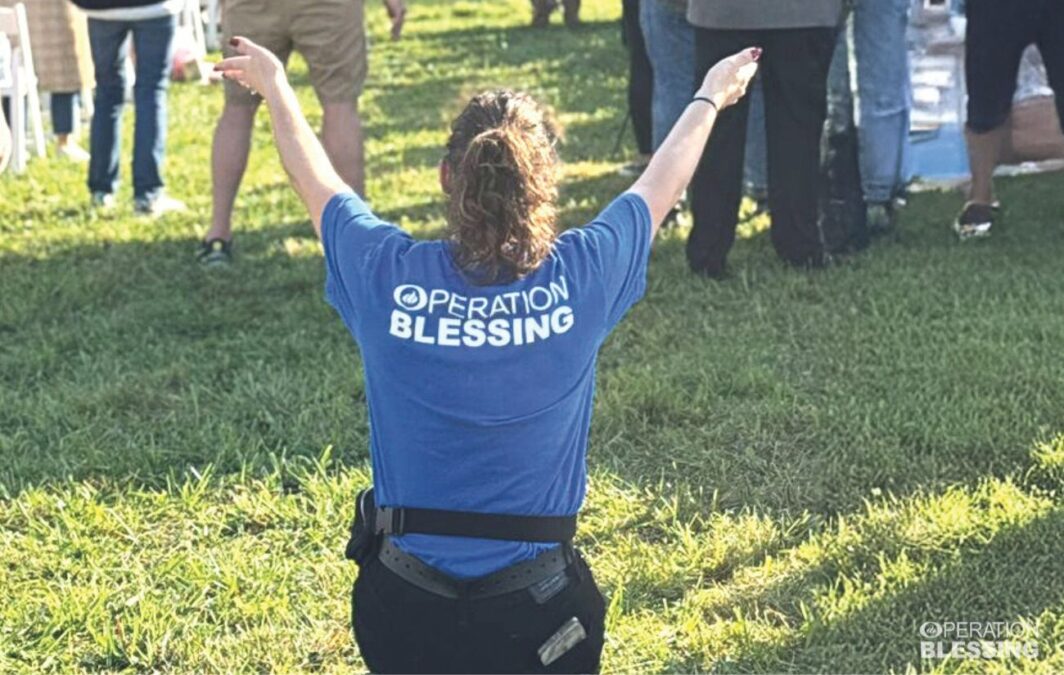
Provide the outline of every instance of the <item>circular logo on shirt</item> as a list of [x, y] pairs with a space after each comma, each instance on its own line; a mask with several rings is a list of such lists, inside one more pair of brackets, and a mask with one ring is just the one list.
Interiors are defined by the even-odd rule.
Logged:
[[398, 306], [408, 311], [416, 311], [422, 309], [427, 305], [428, 299], [427, 293], [422, 287], [412, 284], [405, 284], [395, 288], [393, 297]]

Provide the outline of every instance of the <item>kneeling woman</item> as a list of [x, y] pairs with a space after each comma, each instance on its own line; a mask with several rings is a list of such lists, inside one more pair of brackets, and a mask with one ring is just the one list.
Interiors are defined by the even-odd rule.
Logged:
[[505, 91], [478, 94], [455, 121], [440, 170], [440, 182], [449, 199], [449, 235], [443, 241], [419, 241], [379, 218], [338, 177], [301, 112], [280, 63], [267, 50], [238, 37], [235, 56], [218, 65], [224, 75], [262, 94], [270, 110], [277, 148], [324, 244], [327, 296], [361, 348], [370, 416], [374, 491], [359, 495], [359, 517], [348, 553], [361, 563], [353, 594], [353, 629], [367, 667], [377, 672], [597, 672], [603, 643], [605, 605], [586, 564], [570, 543], [586, 486], [586, 451], [592, 412], [597, 352], [607, 335], [643, 293], [652, 238], [693, 174], [718, 112], [741, 97], [756, 68], [756, 48], [734, 55], [714, 67], [641, 178], [586, 226], [556, 233], [557, 160], [552, 122], [528, 95]]

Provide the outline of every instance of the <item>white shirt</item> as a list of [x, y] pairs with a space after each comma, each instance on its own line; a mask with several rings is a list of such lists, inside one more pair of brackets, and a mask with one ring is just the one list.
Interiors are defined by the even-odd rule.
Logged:
[[181, 11], [184, 7], [186, 0], [163, 0], [153, 4], [137, 7], [120, 8], [100, 10], [83, 10], [84, 14], [90, 18], [101, 20], [124, 21], [135, 21], [153, 19], [175, 15]]

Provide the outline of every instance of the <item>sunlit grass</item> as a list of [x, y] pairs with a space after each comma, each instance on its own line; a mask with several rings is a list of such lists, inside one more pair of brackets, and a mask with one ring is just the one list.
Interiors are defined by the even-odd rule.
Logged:
[[[610, 603], [604, 668], [609, 672], [1064, 672], [1064, 296], [1064, 224], [1059, 175], [1004, 182], [1005, 218], [991, 241], [960, 248], [946, 231], [959, 197], [921, 194], [904, 214], [901, 237], [822, 274], [795, 273], [774, 261], [763, 215], [747, 220], [733, 255], [735, 278], [722, 284], [695, 280], [685, 271], [682, 228], [664, 233], [653, 255], [647, 298], [628, 317], [601, 353], [590, 462], [592, 479], [578, 538]], [[362, 668], [348, 625], [352, 565], [341, 558], [354, 493], [369, 482], [365, 401], [357, 350], [323, 299], [319, 245], [272, 149], [267, 116], [257, 119], [253, 156], [236, 213], [238, 263], [224, 274], [205, 274], [191, 259], [210, 212], [209, 140], [222, 101], [218, 89], [178, 86], [173, 90], [168, 175], [171, 192], [190, 203], [192, 213], [155, 223], [133, 217], [127, 180], [114, 215], [90, 211], [81, 167], [36, 161], [25, 176], [0, 178], [0, 589], [0, 671], [336, 671]], [[629, 183], [615, 172], [632, 148], [611, 154], [624, 114], [625, 55], [619, 43], [616, 2], [586, 2], [586, 28], [529, 31], [526, 2], [419, 1], [412, 6], [407, 39], [386, 42], [383, 11], [368, 7], [375, 47], [363, 110], [368, 128], [369, 195], [375, 209], [422, 237], [439, 233], [444, 223], [436, 170], [449, 119], [465, 96], [483, 87], [528, 88], [554, 108], [566, 128], [561, 223], [579, 226]], [[1039, 634], [1038, 660], [920, 660], [918, 627], [926, 621], [1028, 621]], [[298, 58], [292, 72], [313, 123], [321, 120]]]

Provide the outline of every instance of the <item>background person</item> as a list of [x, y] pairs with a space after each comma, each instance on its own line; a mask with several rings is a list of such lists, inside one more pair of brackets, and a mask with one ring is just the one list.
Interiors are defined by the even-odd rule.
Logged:
[[[312, 2], [294, 2], [290, 0], [227, 0], [223, 15], [223, 31], [227, 41], [239, 33], [266, 47], [285, 64], [293, 50], [299, 51], [307, 62], [311, 82], [323, 109], [322, 138], [325, 150], [344, 181], [360, 195], [365, 195], [363, 132], [357, 103], [367, 75], [367, 45], [364, 21], [364, 0], [316, 0]], [[215, 130], [212, 148], [212, 176], [213, 198], [211, 225], [196, 256], [207, 266], [224, 265], [232, 260], [232, 214], [239, 187], [247, 166], [254, 118], [262, 98], [232, 82], [225, 84], [225, 105]], [[392, 18], [392, 38], [400, 38], [406, 10], [403, 0], [385, 0], [385, 6]], [[226, 55], [234, 54], [232, 46], [226, 46]]]
[[[436, 514], [493, 514], [512, 523], [512, 516], [567, 519], [579, 510], [586, 488], [586, 451], [593, 404], [596, 355], [604, 339], [644, 292], [651, 240], [692, 175], [717, 114], [740, 97], [756, 69], [756, 50], [746, 50], [715, 66], [642, 177], [586, 227], [556, 234], [557, 160], [551, 121], [527, 95], [504, 91], [477, 95], [453, 123], [439, 179], [450, 200], [448, 240], [417, 242], [402, 230], [377, 218], [335, 171], [301, 112], [278, 59], [265, 49], [238, 39], [236, 56], [218, 65], [225, 76], [261, 92], [269, 108], [281, 160], [310, 213], [326, 254], [326, 295], [361, 348], [373, 435], [371, 449], [376, 505], [394, 509], [430, 509]], [[390, 533], [366, 548], [367, 535], [353, 539], [361, 567], [353, 592], [354, 629], [365, 663], [376, 672], [596, 672], [603, 643], [605, 604], [584, 561], [573, 550], [569, 538], [560, 544], [523, 536], [470, 537], [470, 530], [413, 529]], [[549, 650], [552, 635], [580, 637], [567, 649]]]
[[[50, 111], [58, 156], [78, 162], [88, 162], [89, 154], [76, 142], [75, 135], [79, 95], [92, 81], [92, 65], [85, 16], [66, 0], [32, 0], [25, 3], [33, 53], [34, 65], [40, 91], [50, 93]], [[22, 0], [0, 0], [0, 6], [12, 7]]]
[[638, 155], [635, 160], [621, 168], [621, 175], [637, 176], [646, 168], [653, 150], [652, 100], [654, 95], [652, 67], [640, 24], [640, 10], [641, 0], [622, 0], [622, 40], [626, 47], [629, 55], [629, 74], [627, 91], [628, 113], [631, 120], [637, 148]]
[[142, 0], [74, 0], [89, 16], [88, 27], [96, 85], [90, 137], [89, 187], [94, 206], [112, 208], [118, 183], [120, 156], [121, 121], [124, 108], [129, 37], [136, 54], [133, 94], [135, 111], [133, 162], [134, 211], [139, 214], [154, 216], [185, 210], [184, 203], [166, 195], [162, 176], [168, 120], [168, 94], [176, 16], [184, 4], [184, 0], [168, 0], [146, 3]]
[[961, 240], [989, 236], [995, 219], [993, 173], [999, 164], [1010, 135], [1009, 120], [1023, 53], [1030, 44], [1036, 44], [1042, 55], [1050, 86], [1054, 91], [1058, 113], [1064, 127], [1064, 3], [1057, 0], [1028, 0], [1021, 2], [1006, 0], [966, 0], [967, 29], [965, 66], [968, 95], [968, 113], [966, 136], [972, 178], [968, 201], [954, 223], [954, 230]]
[[694, 56], [694, 29], [686, 20], [687, 0], [639, 0], [639, 22], [647, 56], [651, 65], [652, 97], [651, 111], [652, 117], [652, 148], [657, 150], [688, 103], [697, 83], [693, 70]]
[[[821, 136], [826, 114], [826, 81], [835, 45], [836, 28], [842, 12], [841, 0], [689, 0], [688, 19], [695, 26], [696, 71], [700, 76], [721, 58], [747, 44], [759, 44], [765, 49], [759, 78], [764, 92], [767, 141], [769, 207], [772, 219], [771, 240], [779, 256], [791, 264], [817, 267], [826, 261], [818, 225], [818, 197]], [[749, 99], [744, 99], [723, 114], [692, 183], [690, 194], [694, 223], [687, 244], [687, 259], [694, 273], [716, 278], [724, 277], [727, 254], [733, 245], [741, 200]]]
[[[639, 17], [645, 49], [651, 67], [652, 97], [651, 109], [652, 127], [652, 152], [659, 147], [683, 111], [697, 85], [693, 66], [695, 62], [694, 28], [686, 19], [688, 0], [641, 0], [639, 4]], [[765, 165], [765, 135], [763, 101], [759, 82], [756, 78], [751, 85], [748, 103], [750, 107], [745, 164], [745, 181], [748, 195], [762, 203], [767, 199], [767, 181]]]
[[851, 123], [856, 128], [861, 189], [865, 206], [865, 220], [871, 234], [881, 234], [891, 230], [895, 221], [895, 203], [903, 194], [912, 177], [911, 146], [909, 137], [912, 102], [912, 90], [906, 34], [912, 0], [858, 0], [846, 28], [839, 37], [840, 45], [835, 58], [843, 62], [833, 64], [828, 87], [832, 97], [847, 102], [852, 111]]
[[533, 15], [532, 26], [536, 28], [542, 28], [549, 25], [551, 15], [557, 8], [562, 3], [565, 24], [570, 27], [577, 27], [580, 22], [579, 15], [581, 0], [561, 0], [561, 3], [557, 0], [532, 0]]

